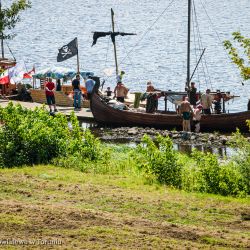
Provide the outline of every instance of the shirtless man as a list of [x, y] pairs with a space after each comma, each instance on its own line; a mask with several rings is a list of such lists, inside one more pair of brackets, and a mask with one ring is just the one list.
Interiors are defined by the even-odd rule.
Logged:
[[185, 100], [181, 102], [180, 107], [180, 114], [182, 114], [183, 120], [183, 131], [191, 131], [190, 121], [191, 117], [191, 113], [193, 113], [191, 106], [188, 100], [188, 97], [185, 97]]
[[116, 100], [123, 103], [124, 103], [125, 98], [128, 92], [128, 89], [120, 82], [118, 82], [117, 85], [114, 90], [114, 98], [118, 99]]
[[194, 110], [193, 122], [195, 126], [195, 132], [198, 133], [200, 132], [200, 124], [202, 109], [203, 108], [201, 104], [199, 104]]
[[202, 94], [201, 97], [201, 105], [203, 106], [203, 110], [204, 114], [211, 114], [212, 100], [212, 96], [210, 94], [210, 89], [208, 89], [207, 88], [206, 93]]

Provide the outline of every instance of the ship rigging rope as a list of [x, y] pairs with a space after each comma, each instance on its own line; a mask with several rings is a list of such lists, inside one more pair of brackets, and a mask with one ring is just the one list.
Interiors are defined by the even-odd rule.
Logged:
[[14, 60], [16, 60], [15, 56], [14, 55], [7, 42], [6, 40], [5, 42]]
[[[193, 25], [194, 29], [196, 28], [198, 44], [200, 50], [201, 52], [203, 48], [204, 49], [202, 42], [201, 36], [200, 33], [198, 20], [195, 6], [195, 5], [194, 1], [192, 7], [193, 5], [192, 11], [194, 19], [193, 17], [192, 21], [193, 19]], [[206, 84], [206, 88], [208, 88], [207, 77], [206, 79], [206, 74], [204, 66], [204, 63], [203, 58], [205, 61], [205, 57], [203, 57], [201, 61], [201, 65], [204, 79]], [[195, 35], [195, 30], [193, 31], [194, 35]], [[200, 82], [199, 84], [199, 90], [200, 88]], [[195, 22], [196, 26], [194, 25]], [[211, 80], [210, 83], [211, 85]]]
[[138, 45], [144, 38], [149, 32], [152, 28], [158, 21], [163, 15], [171, 6], [175, 1], [176, 0], [172, 0], [168, 5], [160, 14], [155, 20], [146, 30], [141, 37], [131, 49], [127, 54], [121, 61], [119, 65], [121, 65], [128, 56], [129, 55], [131, 54]]
[[[218, 39], [220, 46], [223, 42], [218, 33], [215, 26], [212, 21], [205, 7], [203, 2], [201, 1], [203, 0], [200, 0], [200, 2], [204, 10], [211, 25], [211, 26], [213, 29]], [[231, 62], [231, 59], [226, 50], [224, 47], [225, 46], [222, 46], [227, 57]], [[236, 74], [236, 69], [237, 68], [233, 67], [236, 78], [240, 79], [239, 78], [239, 77], [237, 73]]]
[[[125, 49], [126, 55], [127, 53], [127, 58], [128, 58], [130, 63], [132, 66], [132, 68], [136, 76], [135, 65], [134, 66], [133, 62], [129, 54], [128, 53], [127, 47], [126, 47], [122, 36], [121, 39], [123, 46]], [[120, 27], [118, 23], [117, 24], [119, 31], [120, 29]], [[139, 76], [139, 80], [141, 83], [141, 79]]]
[[[194, 31], [193, 34], [194, 38], [195, 50], [196, 64], [197, 64], [199, 59], [198, 58], [196, 47], [196, 41], [197, 43], [196, 38], [195, 27], [194, 18], [192, 18], [193, 27]], [[199, 91], [200, 89], [200, 74], [199, 67], [197, 67], [197, 75], [199, 86]], [[200, 47], [199, 50], [200, 52]]]
[[[127, 53], [127, 58], [129, 59], [130, 63], [133, 67], [133, 72], [134, 70], [135, 75], [137, 75], [139, 74], [136, 74], [135, 67], [135, 66], [129, 54], [128, 55], [128, 50], [124, 43], [124, 40], [122, 36], [121, 38], [122, 42], [125, 49], [126, 55]], [[149, 71], [143, 64], [139, 66], [142, 68], [147, 72]], [[118, 29], [120, 30], [122, 28], [120, 24], [117, 22]], [[142, 79], [139, 77], [139, 78], [140, 83]]]
[[[207, 87], [207, 82], [206, 75], [208, 75], [208, 79], [212, 90], [213, 88], [213, 87], [211, 79], [208, 68], [207, 63], [205, 56], [204, 55], [204, 60], [201, 60], [202, 67], [204, 75], [205, 81], [206, 81], [206, 85]], [[200, 49], [203, 49], [204, 47], [202, 43], [201, 35], [199, 27], [198, 19], [195, 5], [194, 0], [193, 2], [193, 8], [195, 19], [197, 29], [198, 37], [198, 42], [200, 46]], [[204, 65], [205, 63], [205, 67], [204, 69]]]
[[[107, 46], [106, 56], [105, 63], [105, 68], [107, 65], [108, 55], [109, 51], [110, 39], [108, 39]], [[111, 28], [111, 25], [110, 26]]]

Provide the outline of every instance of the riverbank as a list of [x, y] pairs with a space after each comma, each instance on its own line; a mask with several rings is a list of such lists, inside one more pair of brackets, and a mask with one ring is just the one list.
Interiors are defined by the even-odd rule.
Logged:
[[[121, 141], [122, 142], [133, 142], [140, 143], [143, 135], [147, 134], [153, 139], [159, 134], [165, 137], [168, 136], [172, 139], [174, 143], [178, 144], [198, 146], [222, 147], [228, 144], [232, 138], [232, 134], [223, 134], [218, 132], [210, 133], [200, 133], [177, 131], [171, 130], [173, 131], [152, 128], [132, 127], [121, 127], [117, 128], [97, 128], [92, 131], [103, 141], [109, 142], [110, 141], [117, 142]], [[250, 141], [250, 137], [248, 133], [244, 136]]]
[[[240, 199], [204, 194], [195, 194], [179, 191], [155, 184], [146, 184], [136, 173], [110, 174], [83, 173], [69, 169], [65, 169], [52, 166], [38, 166], [0, 170], [0, 179], [2, 184], [0, 188], [0, 230], [1, 240], [15, 240], [34, 241], [33, 249], [40, 249], [42, 244], [51, 249], [186, 249], [204, 249], [208, 248], [219, 249], [225, 248], [232, 249], [247, 249], [250, 243], [249, 236], [250, 227], [249, 220], [249, 199]], [[23, 246], [14, 245], [15, 249]], [[30, 246], [26, 246], [28, 250]]]

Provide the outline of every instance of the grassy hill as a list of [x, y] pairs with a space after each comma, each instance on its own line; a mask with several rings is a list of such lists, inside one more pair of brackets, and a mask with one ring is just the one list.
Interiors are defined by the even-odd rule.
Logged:
[[24, 248], [29, 249], [44, 249], [44, 245], [49, 249], [199, 249], [247, 249], [250, 245], [250, 200], [246, 198], [235, 198], [204, 194], [187, 193], [183, 191], [179, 191], [155, 184], [148, 185], [142, 177], [135, 174], [106, 174], [82, 173], [78, 171], [51, 166], [40, 165], [35, 167], [4, 169], [0, 170], [0, 243], [4, 244], [4, 240], [23, 240], [28, 244], [35, 244], [23, 246], [19, 245], [5, 246], [6, 249]]

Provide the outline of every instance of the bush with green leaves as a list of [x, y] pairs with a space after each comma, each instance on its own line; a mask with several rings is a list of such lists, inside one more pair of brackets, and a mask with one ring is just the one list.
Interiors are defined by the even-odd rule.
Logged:
[[195, 150], [192, 154], [192, 158], [194, 161], [194, 165], [183, 167], [182, 180], [182, 188], [187, 191], [191, 191], [211, 193], [224, 195], [243, 196], [247, 194], [247, 187], [245, 184], [244, 177], [241, 173], [239, 167], [234, 164], [231, 161], [224, 165], [219, 163], [217, 156], [210, 153], [205, 153]]
[[177, 152], [173, 149], [173, 145], [172, 140], [168, 137], [164, 137], [158, 134], [154, 142], [148, 135], [144, 135], [141, 143], [137, 147], [133, 153], [132, 156], [135, 161], [138, 168], [144, 171], [144, 172], [148, 178], [152, 177], [152, 176], [156, 178], [160, 183], [168, 185], [173, 187], [180, 188], [181, 186], [181, 172], [182, 166], [178, 161]]
[[[237, 153], [232, 159], [232, 160], [237, 166], [240, 172], [243, 177], [245, 185], [247, 186], [248, 194], [250, 194], [250, 143], [247, 138], [246, 138], [237, 130], [233, 135], [233, 136], [230, 142], [230, 146], [236, 148], [237, 148]], [[250, 125], [250, 121], [247, 121], [248, 125], [249, 127]]]
[[[95, 160], [100, 159], [102, 154], [100, 143], [88, 130], [84, 131], [80, 127], [76, 116], [72, 113], [69, 119], [63, 114], [50, 115], [45, 108], [36, 108], [34, 111], [24, 108], [20, 105], [15, 106], [10, 102], [6, 108], [0, 108], [0, 167], [11, 167], [25, 165], [30, 165], [44, 163], [49, 163], [52, 159], [60, 157], [67, 157], [75, 155], [80, 155], [83, 159]], [[69, 128], [68, 124], [70, 121], [71, 127]]]

